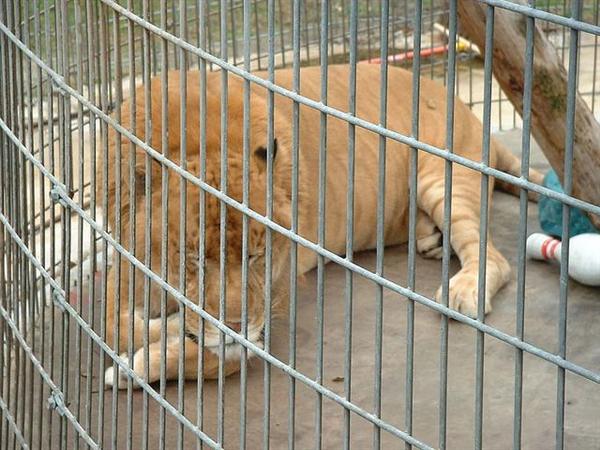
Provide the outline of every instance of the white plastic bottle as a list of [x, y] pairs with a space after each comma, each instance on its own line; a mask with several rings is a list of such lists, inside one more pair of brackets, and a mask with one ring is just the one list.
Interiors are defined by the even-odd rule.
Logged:
[[[591, 286], [600, 286], [600, 234], [586, 233], [570, 237], [569, 250], [569, 263], [568, 272], [570, 277], [583, 284]], [[556, 261], [560, 262], [562, 245], [561, 241], [541, 233], [533, 233], [527, 240], [526, 252], [528, 257], [539, 260]]]

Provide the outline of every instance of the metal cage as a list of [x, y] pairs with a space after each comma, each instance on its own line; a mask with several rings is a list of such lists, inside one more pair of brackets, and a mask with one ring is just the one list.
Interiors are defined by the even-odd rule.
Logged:
[[[590, 0], [521, 2], [479, 0], [486, 10], [486, 48], [479, 49], [460, 34], [456, 1], [294, 0], [5, 0], [0, 3], [0, 332], [0, 448], [400, 448], [599, 448], [600, 361], [595, 343], [600, 331], [593, 318], [599, 307], [598, 291], [568, 282], [568, 243], [559, 269], [525, 261], [526, 234], [540, 228], [526, 194], [530, 191], [562, 201], [565, 215], [574, 207], [600, 215], [600, 207], [572, 196], [576, 91], [596, 112], [599, 2]], [[168, 135], [163, 131], [158, 149], [150, 141], [153, 129], [167, 129], [168, 90], [161, 90], [162, 125], [147, 114], [143, 124], [133, 125], [136, 107], [126, 119], [120, 106], [138, 92], [149, 97], [152, 77], [166, 81], [170, 70], [199, 70], [201, 101], [207, 101], [207, 72], [217, 71], [224, 95], [229, 76], [244, 82], [244, 166], [241, 199], [187, 166], [184, 142], [180, 156], [166, 154]], [[449, 281], [457, 266], [450, 243], [451, 201], [445, 198], [441, 264], [417, 257], [417, 154], [432, 154], [444, 160], [446, 193], [452, 188], [452, 168], [459, 165], [477, 171], [482, 178], [478, 312], [473, 319], [449, 307]], [[328, 119], [347, 123], [348, 161], [354, 159], [357, 133], [362, 129], [379, 135], [379, 163], [371, 181], [378, 186], [376, 244], [371, 252], [354, 252], [354, 194], [361, 186], [347, 169], [346, 247], [343, 255], [326, 248], [325, 179], [336, 167], [326, 167]], [[406, 96], [413, 110], [410, 136], [387, 128], [386, 102], [382, 99], [378, 123], [356, 116], [356, 65], [377, 63], [383, 79], [395, 63], [447, 86], [446, 147], [437, 148], [419, 140], [418, 96]], [[527, 180], [528, 166], [549, 167], [531, 136], [533, 28], [540, 24], [568, 69], [564, 119], [566, 124], [564, 195]], [[108, 268], [115, 267], [117, 287], [123, 274], [143, 280], [140, 290], [132, 280], [127, 303], [114, 303], [117, 317], [122, 307], [134, 316], [132, 297], [144, 298], [144, 358], [149, 367], [149, 321], [161, 323], [160, 375], [154, 384], [132, 371], [133, 343], [120, 355], [107, 337]], [[203, 293], [207, 230], [199, 223], [198, 279], [185, 281], [188, 209], [197, 190], [201, 212], [212, 198], [220, 213], [218, 315], [208, 313], [203, 295], [191, 298], [192, 283]], [[494, 16], [500, 11], [521, 15], [527, 35], [525, 54], [523, 120], [492, 76]], [[216, 381], [186, 381], [184, 351], [180, 350], [175, 381], [167, 382], [167, 330], [171, 316], [218, 329]], [[319, 110], [319, 171], [311, 181], [319, 186], [317, 240], [309, 240], [298, 231], [298, 127], [301, 107]], [[160, 180], [161, 211], [130, 233], [159, 244], [157, 256], [136, 257], [135, 242], [120, 238], [124, 230], [110, 230], [106, 215], [122, 206], [108, 203], [108, 178], [127, 169], [130, 185], [117, 183], [116, 190], [151, 197], [152, 176]], [[384, 249], [385, 156], [391, 143], [402, 143], [410, 154], [408, 245]], [[293, 102], [290, 226], [276, 222], [273, 215], [274, 104], [279, 97]], [[266, 209], [262, 214], [249, 206], [248, 146], [250, 90], [257, 86], [267, 90]], [[263, 224], [266, 237], [263, 346], [257, 345], [248, 336], [249, 223]], [[473, 161], [452, 153], [454, 92], [483, 120], [483, 161]], [[486, 254], [489, 231], [514, 264], [514, 275], [492, 315], [484, 317]], [[241, 215], [241, 323], [233, 327], [226, 319], [228, 218]], [[282, 315], [272, 317], [273, 241], [282, 237], [290, 241], [288, 307]], [[505, 174], [488, 165], [492, 131], [520, 154], [522, 177]], [[348, 110], [328, 106], [326, 77], [331, 64], [350, 64]], [[133, 156], [123, 167], [108, 160], [110, 133], [122, 135], [118, 151], [141, 151], [148, 176], [136, 181]], [[300, 68], [321, 66], [321, 98], [306, 98], [299, 89]], [[492, 176], [520, 189], [520, 200], [501, 197], [488, 209], [488, 181]], [[227, 377], [226, 345], [239, 344], [240, 373]], [[313, 251], [317, 267], [298, 281], [298, 252]], [[202, 113], [198, 123], [187, 123], [185, 102], [176, 129], [197, 128], [204, 137], [212, 125]], [[290, 67], [295, 81], [291, 90], [277, 84], [274, 72], [279, 67]], [[177, 247], [179, 276], [169, 272], [168, 246]], [[220, 109], [221, 142], [227, 142], [227, 107]], [[221, 144], [221, 180], [227, 180], [227, 144]], [[106, 386], [105, 372], [111, 368], [124, 378]], [[179, 96], [187, 99], [187, 81], [180, 77]], [[177, 180], [177, 195], [169, 195], [169, 180]], [[380, 98], [386, 100], [389, 86], [382, 82]], [[176, 226], [168, 222], [171, 211], [179, 213]], [[442, 285], [441, 301], [433, 300], [436, 286]], [[413, 92], [419, 92], [419, 77], [413, 77]], [[199, 362], [205, 364], [204, 348], [199, 345]], [[564, 220], [563, 235], [569, 235], [569, 221]]]

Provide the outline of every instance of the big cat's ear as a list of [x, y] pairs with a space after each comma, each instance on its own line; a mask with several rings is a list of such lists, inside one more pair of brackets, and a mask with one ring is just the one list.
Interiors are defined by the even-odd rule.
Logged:
[[[254, 154], [257, 159], [266, 165], [267, 161], [268, 151], [266, 146], [259, 146], [254, 150]], [[277, 140], [278, 139], [274, 139], [272, 153], [273, 161], [276, 157], [278, 147]]]

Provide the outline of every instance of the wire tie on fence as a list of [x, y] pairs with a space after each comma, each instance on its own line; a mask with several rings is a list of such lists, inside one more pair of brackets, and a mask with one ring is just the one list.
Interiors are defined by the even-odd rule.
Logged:
[[64, 416], [66, 410], [66, 406], [64, 401], [64, 397], [63, 393], [59, 390], [53, 390], [51, 394], [48, 399], [48, 410], [55, 410], [60, 416]]
[[65, 83], [65, 78], [59, 75], [54, 75], [52, 78], [52, 87], [53, 91], [62, 96], [66, 96], [70, 94], [66, 91], [63, 86]]
[[68, 204], [65, 202], [64, 197], [68, 197], [67, 191], [63, 185], [54, 184], [49, 193], [50, 198], [53, 202], [58, 203], [65, 207], [68, 207]]
[[52, 293], [52, 299], [54, 304], [57, 308], [63, 312], [66, 312], [65, 306], [64, 306], [66, 302], [65, 298], [62, 294], [58, 289], [54, 289]]

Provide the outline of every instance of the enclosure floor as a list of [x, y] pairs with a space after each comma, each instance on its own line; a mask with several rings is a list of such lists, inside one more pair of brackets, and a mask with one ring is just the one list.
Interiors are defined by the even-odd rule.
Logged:
[[[438, 446], [440, 335], [440, 315], [418, 304], [415, 309], [413, 436], [434, 447]], [[470, 327], [451, 321], [449, 328], [447, 435], [449, 449], [472, 449], [474, 440], [476, 332]], [[515, 349], [487, 335], [485, 339], [483, 448], [503, 450], [512, 447], [513, 432]], [[405, 402], [407, 300], [398, 295], [384, 292], [384, 335], [382, 386], [382, 418], [404, 430]], [[555, 435], [557, 368], [525, 353], [523, 382], [523, 448], [544, 450], [553, 447]], [[372, 412], [374, 392], [375, 285], [354, 276], [354, 301], [352, 375], [352, 402]], [[557, 349], [559, 268], [540, 262], [529, 262], [526, 281], [525, 340], [552, 353]], [[571, 282], [568, 308], [568, 356], [570, 360], [596, 371], [600, 369], [600, 298], [599, 291]], [[326, 266], [324, 357], [324, 385], [343, 396], [344, 346], [345, 270], [331, 264]], [[566, 449], [600, 448], [600, 391], [595, 384], [567, 374], [565, 430]], [[303, 373], [314, 378], [317, 329], [315, 321], [316, 275], [314, 270], [301, 282], [298, 303], [297, 364]], [[491, 232], [494, 242], [515, 268], [519, 216], [518, 199], [496, 191], [492, 210]], [[288, 448], [290, 378], [278, 369], [271, 369], [270, 447], [274, 449]], [[264, 386], [263, 363], [253, 358], [248, 371], [246, 449], [263, 448]], [[296, 385], [295, 444], [297, 449], [314, 448], [316, 394], [298, 381]], [[240, 448], [240, 376], [235, 374], [225, 380], [225, 448]], [[126, 390], [118, 393], [118, 418], [112, 417], [113, 393], [105, 391], [104, 444], [107, 449], [114, 437], [118, 443], [117, 448], [126, 448], [128, 422]], [[486, 318], [487, 323], [509, 334], [515, 333], [516, 295], [516, 274], [513, 270], [513, 280], [494, 298], [493, 311]], [[344, 427], [344, 410], [332, 401], [323, 398], [322, 424], [322, 448], [341, 449]], [[417, 258], [417, 291], [432, 297], [441, 281], [441, 262]], [[400, 282], [406, 281], [407, 263], [406, 245], [385, 249], [385, 276]], [[217, 382], [204, 383], [204, 431], [215, 438], [217, 419]], [[373, 427], [357, 416], [352, 415], [350, 440], [354, 449], [372, 448]], [[274, 356], [288, 362], [288, 332], [287, 317], [275, 319], [272, 339]], [[143, 393], [136, 390], [133, 394], [132, 449], [142, 448]], [[149, 448], [159, 448], [159, 406], [151, 399], [149, 411]], [[196, 420], [196, 382], [186, 382], [185, 387], [185, 411], [191, 422]], [[176, 448], [178, 424], [167, 412], [165, 449]], [[375, 252], [365, 252], [355, 258], [362, 267], [375, 268]], [[381, 436], [383, 449], [400, 448], [402, 443], [383, 430]], [[529, 204], [529, 232], [538, 230], [536, 205]], [[501, 136], [513, 148], [520, 147], [520, 134], [513, 132]], [[166, 392], [170, 403], [177, 405], [177, 383], [169, 383]], [[97, 438], [97, 392], [92, 400], [93, 434]], [[196, 448], [196, 442], [190, 432], [184, 432], [184, 448]], [[536, 167], [545, 169], [547, 165], [536, 149], [532, 162]], [[84, 374], [85, 370], [71, 363], [71, 374]], [[458, 269], [458, 260], [452, 258], [452, 273]], [[98, 379], [98, 366], [96, 362], [94, 379]]]

